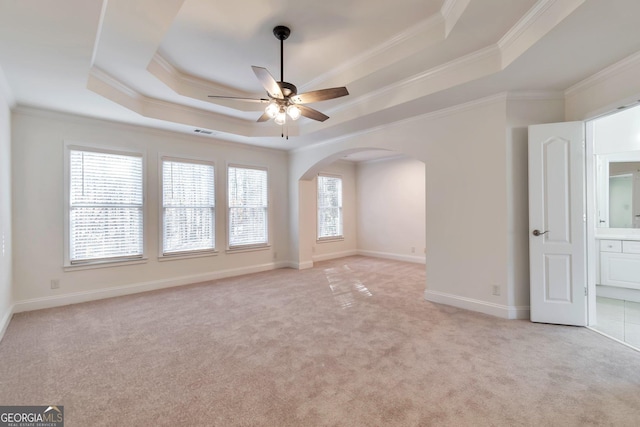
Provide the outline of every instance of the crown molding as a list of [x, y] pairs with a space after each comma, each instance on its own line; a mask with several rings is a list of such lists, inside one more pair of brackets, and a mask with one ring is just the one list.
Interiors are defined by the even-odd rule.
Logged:
[[102, 34], [107, 11], [108, 0], [103, 0], [99, 19], [98, 23], [97, 32], [94, 42], [92, 54], [91, 59], [91, 67], [95, 66], [96, 60], [98, 53], [98, 49], [100, 42], [102, 38]]
[[639, 66], [640, 64], [640, 51], [639, 51], [617, 62], [589, 77], [575, 84], [564, 91], [565, 97], [573, 96], [577, 93], [588, 89], [609, 79], [610, 79], [632, 67]]
[[400, 120], [390, 123], [384, 124], [328, 139], [322, 142], [299, 148], [289, 151], [293, 154], [301, 153], [339, 142], [374, 133], [379, 131], [392, 129], [416, 122], [422, 122], [429, 121], [472, 110], [481, 107], [490, 105], [499, 102], [505, 102], [508, 98], [508, 92], [502, 92], [497, 94], [438, 110]]
[[[410, 86], [420, 84], [424, 81], [442, 76], [453, 75], [458, 70], [479, 62], [494, 59], [499, 59], [499, 51], [496, 45], [492, 45], [458, 58], [410, 77], [389, 85], [370, 92], [365, 95], [350, 100], [327, 111], [330, 112], [337, 112], [361, 103], [370, 101], [375, 98], [383, 96], [388, 96], [390, 92], [396, 92], [402, 89], [408, 89]], [[441, 90], [446, 88], [440, 88]]]
[[536, 43], [563, 20], [577, 9], [586, 0], [539, 0], [497, 43], [502, 53], [503, 68], [507, 66]]
[[203, 97], [203, 94], [217, 94], [222, 96], [226, 96], [250, 98], [260, 98], [255, 93], [251, 93], [231, 88], [227, 86], [219, 84], [182, 72], [160, 53], [156, 52], [147, 66], [147, 71], [176, 93], [183, 96], [191, 98], [217, 106], [243, 112], [248, 112], [259, 111], [258, 104], [228, 101]]
[[471, 0], [445, 0], [439, 12], [397, 34], [384, 42], [352, 58], [348, 61], [317, 77], [301, 86], [301, 89], [306, 91], [319, 86], [323, 83], [365, 63], [380, 58], [389, 56], [388, 52], [396, 50], [402, 45], [408, 45], [410, 41], [419, 40], [409, 51], [405, 56], [408, 56], [428, 44], [425, 40], [431, 38], [435, 41], [440, 41], [446, 39], [468, 5]]
[[174, 84], [170, 81], [166, 81], [166, 76], [157, 71], [162, 70], [177, 82], [186, 86], [196, 87], [200, 90], [219, 93], [224, 96], [251, 97], [256, 97], [255, 93], [252, 93], [236, 89], [185, 73], [180, 70], [176, 67], [164, 56], [160, 52], [156, 52], [152, 58], [147, 69], [150, 73], [160, 80], [176, 92], [180, 94], [180, 86]]
[[[352, 69], [376, 58], [383, 57], [388, 52], [413, 39], [416, 39], [433, 29], [444, 25], [444, 18], [439, 14], [435, 14], [430, 17], [408, 28], [404, 31], [392, 37], [381, 44], [374, 47], [355, 56], [338, 66], [320, 75], [301, 86], [302, 91], [306, 91], [319, 86], [324, 82], [343, 74], [348, 70]], [[444, 31], [436, 31], [442, 34], [440, 39], [444, 39]]]
[[446, 0], [441, 8], [440, 13], [443, 18], [445, 31], [444, 32], [444, 38], [448, 37], [450, 33], [455, 26], [470, 2], [470, 0]]
[[[142, 96], [139, 93], [112, 76], [101, 69], [94, 65], [89, 71], [89, 79], [94, 78], [107, 85], [115, 90], [124, 94], [129, 97], [134, 98], [139, 98]], [[89, 83], [86, 85], [89, 86]]]
[[[206, 138], [217, 145], [232, 148], [239, 148], [246, 149], [246, 143], [240, 143], [228, 140], [222, 139], [222, 132], [216, 131], [209, 135], [201, 134], [197, 134], [186, 130], [194, 127], [182, 124], [185, 130], [158, 127], [151, 124], [129, 123], [119, 120], [67, 112], [46, 109], [41, 107], [22, 104], [18, 104], [13, 111], [16, 114], [37, 118], [49, 119], [59, 121], [63, 120], [77, 124], [84, 124], [89, 123], [93, 125], [107, 126], [121, 131], [132, 132], [142, 132], [163, 137], [169, 137], [173, 139], [177, 137], [182, 138], [186, 141], [198, 142], [202, 142], [202, 138]], [[264, 152], [279, 153], [286, 152], [287, 150], [273, 147], [251, 144], [251, 150], [259, 150]]]
[[[470, 69], [473, 65], [482, 61], [489, 61], [494, 59], [501, 65], [496, 68], [495, 72], [503, 71], [508, 64], [504, 63], [503, 59], [507, 50], [532, 28], [538, 27], [537, 33], [545, 33], [549, 25], [549, 13], [556, 13], [552, 8], [559, 0], [540, 0], [495, 44], [486, 47], [395, 83], [378, 89], [358, 98], [350, 100], [330, 110], [329, 112], [336, 112], [350, 107], [358, 103], [369, 101], [379, 96], [387, 95], [391, 92], [396, 92], [404, 88], [441, 76], [456, 75], [456, 71], [466, 68]], [[532, 91], [528, 92], [511, 93], [511, 99], [544, 100], [564, 98], [564, 94], [556, 92], [541, 92]], [[567, 9], [562, 9], [562, 14], [557, 16], [553, 19], [554, 25], [560, 20], [567, 16], [568, 10], [572, 11], [585, 0], [572, 0], [574, 7], [568, 9], [566, 3], [561, 4]], [[463, 3], [459, 1], [447, 1], [442, 7], [450, 15], [452, 9]], [[517, 54], [513, 59], [520, 55], [523, 51]]]
[[510, 30], [497, 42], [498, 46], [503, 50], [507, 49], [521, 37], [526, 31], [528, 29], [537, 22], [540, 17], [551, 7], [556, 0], [539, 0]]
[[[216, 132], [233, 134], [245, 137], [260, 136], [275, 136], [276, 131], [269, 132], [266, 128], [257, 129], [253, 122], [220, 114], [210, 111], [145, 96], [139, 93], [97, 67], [92, 67], [90, 71], [87, 85], [88, 89], [145, 117], [211, 130]], [[259, 132], [263, 129], [268, 132]]]
[[[338, 116], [338, 123], [346, 121], [358, 114], [368, 114], [424, 96], [488, 75], [500, 72], [508, 65], [505, 61], [505, 54], [514, 60], [563, 19], [585, 0], [539, 0], [498, 42], [425, 71], [359, 96], [352, 96], [344, 102], [328, 110], [328, 114], [342, 112], [342, 120]], [[270, 128], [258, 126], [252, 121], [227, 115], [215, 111], [144, 96], [95, 66], [91, 68], [87, 88], [145, 117], [213, 130], [219, 134], [235, 135], [239, 138], [271, 137], [280, 135], [279, 127]], [[445, 0], [439, 12], [400, 33], [383, 43], [353, 58], [349, 61], [309, 82], [304, 87], [310, 86], [345, 73], [358, 74], [367, 61], [383, 61], [377, 66], [382, 66], [424, 47], [425, 43], [446, 38], [446, 25], [455, 25], [471, 0]], [[252, 97], [256, 95], [211, 82], [183, 72], [176, 67], [160, 52], [155, 52], [146, 69], [173, 91], [183, 96], [200, 100], [203, 92], [221, 93], [225, 96]], [[562, 99], [557, 92], [523, 92], [510, 94], [509, 99], [533, 100]], [[294, 126], [292, 135], [312, 134], [318, 129], [315, 123], [310, 122]], [[216, 106], [243, 111], [256, 111], [252, 108], [244, 110], [224, 103], [207, 102]]]
[[507, 100], [514, 101], [518, 100], [531, 101], [537, 101], [560, 100], [564, 100], [564, 92], [560, 91], [546, 91], [542, 90], [540, 91], [516, 91], [507, 93]]

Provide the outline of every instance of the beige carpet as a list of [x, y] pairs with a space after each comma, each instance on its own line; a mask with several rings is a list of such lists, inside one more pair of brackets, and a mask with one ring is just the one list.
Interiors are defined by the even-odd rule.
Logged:
[[359, 257], [323, 262], [306, 271], [283, 270], [77, 305], [15, 315], [0, 346], [0, 405], [64, 404], [66, 426], [531, 426], [640, 425], [640, 354], [586, 329], [509, 321], [427, 302], [423, 298], [425, 275], [421, 265]]

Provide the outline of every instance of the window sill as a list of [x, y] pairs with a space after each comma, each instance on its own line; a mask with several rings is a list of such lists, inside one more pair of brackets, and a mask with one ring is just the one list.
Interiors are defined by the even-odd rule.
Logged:
[[144, 257], [146, 258], [141, 258], [129, 260], [100, 261], [96, 262], [89, 262], [77, 264], [65, 264], [62, 270], [66, 272], [73, 271], [87, 270], [92, 269], [107, 268], [124, 266], [148, 263], [148, 258]]
[[317, 243], [328, 243], [333, 242], [344, 241], [344, 236], [337, 236], [335, 237], [331, 237], [321, 238], [316, 240]]
[[163, 255], [162, 254], [158, 256], [158, 261], [161, 262], [186, 259], [197, 258], [216, 256], [220, 253], [214, 249], [213, 251], [188, 253], [188, 252]]
[[271, 249], [271, 245], [261, 245], [259, 246], [250, 246], [242, 247], [228, 248], [226, 251], [227, 254], [240, 253], [258, 251], [262, 251]]

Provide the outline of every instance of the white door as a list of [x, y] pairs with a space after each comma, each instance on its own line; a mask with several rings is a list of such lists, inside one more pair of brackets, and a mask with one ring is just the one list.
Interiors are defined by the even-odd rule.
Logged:
[[583, 121], [529, 126], [529, 224], [531, 321], [538, 322], [582, 326], [586, 325], [586, 297], [587, 281], [586, 274], [585, 179], [584, 126]]

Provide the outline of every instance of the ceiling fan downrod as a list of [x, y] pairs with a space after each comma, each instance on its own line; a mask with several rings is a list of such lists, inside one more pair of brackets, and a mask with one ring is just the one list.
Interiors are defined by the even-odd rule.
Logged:
[[284, 82], [284, 78], [283, 55], [283, 48], [284, 42], [289, 36], [291, 32], [289, 28], [285, 26], [277, 26], [273, 29], [273, 33], [276, 38], [280, 40], [281, 53], [280, 58], [281, 73], [281, 77], [280, 82]]

